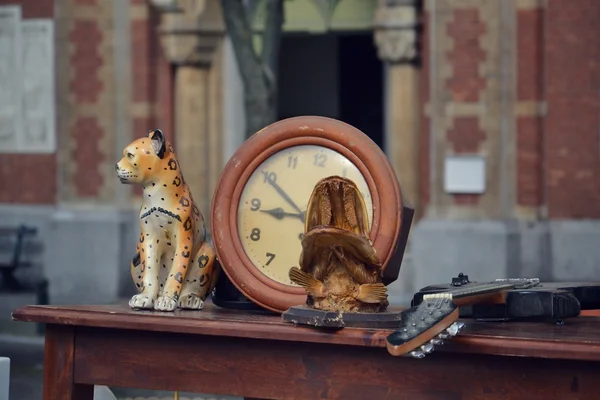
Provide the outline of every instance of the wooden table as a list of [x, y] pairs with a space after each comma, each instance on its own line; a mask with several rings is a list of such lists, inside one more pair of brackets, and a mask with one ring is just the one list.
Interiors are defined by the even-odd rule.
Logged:
[[92, 400], [93, 384], [151, 389], [225, 394], [266, 399], [373, 399], [486, 399], [600, 399], [600, 318], [593, 315], [571, 319], [563, 326], [540, 323], [485, 323], [469, 321], [461, 334], [423, 359], [390, 356], [385, 348], [386, 330], [352, 329], [330, 332], [282, 323], [279, 316], [260, 312], [239, 312], [221, 309], [207, 302], [204, 310], [169, 313], [132, 311], [126, 306], [26, 306], [13, 311], [14, 320], [46, 323], [44, 385], [44, 400]]

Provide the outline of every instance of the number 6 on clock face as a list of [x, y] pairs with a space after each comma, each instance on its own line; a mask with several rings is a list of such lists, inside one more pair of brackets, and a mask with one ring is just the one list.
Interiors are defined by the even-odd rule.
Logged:
[[372, 220], [372, 199], [366, 180], [355, 165], [341, 154], [329, 148], [312, 145], [300, 145], [288, 148], [273, 155], [262, 162], [249, 177], [242, 192], [237, 213], [237, 221], [241, 244], [248, 257], [267, 277], [283, 284], [295, 286], [288, 277], [289, 268], [298, 264], [301, 248], [301, 240], [304, 228], [304, 216], [310, 195], [314, 187], [319, 180], [328, 176], [337, 175], [347, 177], [356, 183], [366, 203], [370, 224]]
[[[288, 274], [291, 267], [299, 265], [306, 207], [316, 183], [323, 178], [336, 175], [351, 179], [358, 187], [366, 203], [371, 239], [383, 265], [396, 257], [402, 221], [402, 197], [396, 176], [384, 153], [370, 138], [356, 128], [337, 120], [324, 117], [305, 116], [286, 119], [267, 126], [245, 141], [227, 163], [216, 187], [211, 206], [211, 232], [220, 264], [231, 282], [242, 294], [255, 303], [275, 312], [283, 312], [291, 306], [305, 304], [307, 291], [290, 281]], [[384, 268], [383, 279], [387, 284], [397, 279], [398, 267], [386, 276]]]

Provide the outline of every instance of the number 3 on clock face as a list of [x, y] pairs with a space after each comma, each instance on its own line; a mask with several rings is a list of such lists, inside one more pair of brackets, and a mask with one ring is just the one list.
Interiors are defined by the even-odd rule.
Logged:
[[237, 212], [237, 226], [242, 247], [253, 264], [265, 275], [275, 281], [286, 285], [297, 286], [287, 277], [290, 267], [298, 265], [301, 251], [301, 240], [304, 229], [304, 217], [308, 201], [314, 187], [320, 179], [333, 175], [347, 177], [356, 183], [365, 201], [371, 227], [373, 216], [373, 203], [367, 183], [357, 167], [343, 155], [329, 148], [315, 145], [298, 145], [277, 152], [262, 162], [252, 173], [242, 191]]

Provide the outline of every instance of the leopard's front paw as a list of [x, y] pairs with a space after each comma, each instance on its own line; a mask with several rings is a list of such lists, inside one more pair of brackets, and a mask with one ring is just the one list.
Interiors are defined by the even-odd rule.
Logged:
[[183, 309], [192, 309], [199, 310], [203, 308], [204, 304], [203, 300], [200, 297], [193, 293], [183, 296], [179, 301], [179, 307]]
[[149, 296], [145, 294], [141, 293], [142, 294], [137, 294], [132, 297], [129, 302], [129, 306], [134, 309], [152, 309], [154, 305], [153, 299]]
[[177, 303], [175, 299], [171, 297], [165, 296], [160, 296], [156, 301], [154, 304], [154, 308], [155, 310], [164, 311], [173, 311], [176, 307]]

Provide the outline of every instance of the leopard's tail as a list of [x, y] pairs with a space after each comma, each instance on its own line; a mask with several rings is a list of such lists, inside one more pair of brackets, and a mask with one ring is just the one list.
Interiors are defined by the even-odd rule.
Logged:
[[204, 242], [199, 250], [199, 254], [201, 254], [208, 257], [206, 264], [202, 269], [202, 275], [205, 275], [208, 282], [207, 284], [203, 286], [200, 296], [204, 301], [213, 291], [219, 278], [221, 267], [219, 262], [213, 245], [211, 241], [208, 240]]

